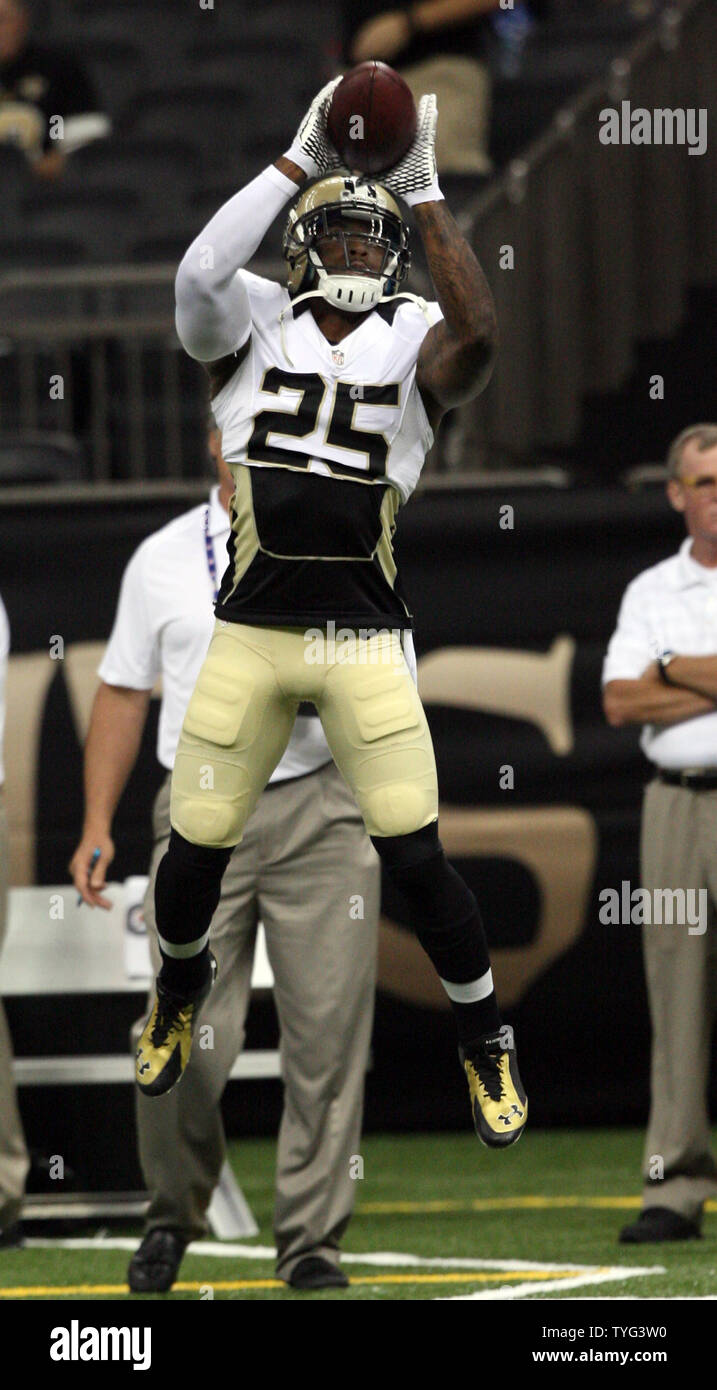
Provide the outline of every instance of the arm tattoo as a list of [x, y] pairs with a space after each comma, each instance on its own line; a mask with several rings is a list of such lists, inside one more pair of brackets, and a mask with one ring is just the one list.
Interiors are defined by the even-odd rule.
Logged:
[[481, 391], [489, 379], [495, 347], [497, 328], [492, 294], [478, 261], [443, 201], [418, 204], [414, 212], [423, 242], [437, 298], [444, 316], [443, 321], [429, 330], [419, 356], [419, 382], [444, 409], [469, 400]]

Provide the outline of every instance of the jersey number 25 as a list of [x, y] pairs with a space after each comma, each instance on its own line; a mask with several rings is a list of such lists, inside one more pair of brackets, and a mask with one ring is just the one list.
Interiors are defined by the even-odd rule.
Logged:
[[[285, 390], [300, 394], [293, 411], [264, 409], [255, 416], [254, 429], [247, 446], [247, 461], [308, 467], [312, 455], [283, 448], [278, 444], [268, 442], [269, 435], [301, 440], [315, 433], [319, 416], [329, 383], [317, 373], [289, 374], [272, 366], [264, 374], [260, 388], [263, 393], [278, 396]], [[368, 474], [384, 477], [390, 445], [384, 434], [378, 431], [354, 428], [356, 407], [362, 404], [399, 406], [400, 384], [368, 385], [338, 381], [324, 441], [327, 445], [368, 457]], [[365, 470], [359, 462], [354, 466], [326, 459], [327, 466], [333, 473], [354, 474]]]

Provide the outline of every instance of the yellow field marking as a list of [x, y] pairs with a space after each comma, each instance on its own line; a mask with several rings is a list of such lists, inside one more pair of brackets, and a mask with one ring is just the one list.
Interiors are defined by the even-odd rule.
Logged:
[[[467, 1201], [451, 1199], [420, 1202], [410, 1201], [397, 1201], [358, 1203], [356, 1209], [356, 1215], [442, 1213], [478, 1211], [523, 1210], [543, 1210], [577, 1208], [612, 1210], [631, 1210], [641, 1208], [642, 1202], [641, 1197], [623, 1197], [535, 1196], [475, 1199]], [[704, 1208], [709, 1212], [717, 1212], [717, 1201], [708, 1200]]]
[[[368, 1285], [447, 1284], [499, 1282], [504, 1285], [510, 1278], [520, 1282], [546, 1280], [546, 1270], [522, 1270], [517, 1271], [463, 1272], [429, 1274], [397, 1274], [350, 1277], [350, 1286]], [[0, 1298], [58, 1297], [76, 1295], [126, 1295], [130, 1292], [127, 1284], [98, 1285], [82, 1284], [65, 1286], [23, 1286], [11, 1288], [0, 1288]], [[173, 1291], [199, 1292], [203, 1288], [211, 1287], [214, 1291], [236, 1291], [287, 1288], [282, 1280], [267, 1278], [238, 1281], [178, 1281], [173, 1286]], [[557, 1281], [574, 1277], [575, 1269], [550, 1271], [548, 1277]], [[589, 1272], [596, 1274], [606, 1272], [602, 1267], [596, 1267]]]

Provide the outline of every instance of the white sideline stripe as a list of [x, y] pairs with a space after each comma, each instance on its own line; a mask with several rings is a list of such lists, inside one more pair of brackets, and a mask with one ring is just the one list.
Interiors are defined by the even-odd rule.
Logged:
[[[486, 1297], [513, 1296], [517, 1288], [527, 1292], [548, 1289], [577, 1287], [586, 1282], [596, 1283], [642, 1275], [666, 1273], [663, 1266], [645, 1268], [627, 1267], [611, 1269], [606, 1275], [598, 1274], [597, 1267], [567, 1262], [554, 1263], [524, 1260], [494, 1260], [465, 1258], [423, 1257], [405, 1253], [383, 1251], [366, 1253], [342, 1252], [342, 1263], [354, 1263], [380, 1267], [433, 1268], [477, 1270], [497, 1270], [507, 1273], [525, 1270], [538, 1270], [547, 1274], [569, 1270], [575, 1271], [578, 1280], [561, 1280], [502, 1287]], [[35, 1248], [50, 1248], [135, 1251], [139, 1242], [135, 1237], [101, 1237], [94, 1239], [83, 1238], [51, 1239], [27, 1238], [24, 1245]], [[273, 1247], [203, 1241], [191, 1242], [186, 1255], [200, 1255], [220, 1258], [233, 1257], [260, 1260], [275, 1259], [276, 1251]], [[467, 1295], [472, 1298], [484, 1295]]]
[[199, 954], [209, 942], [209, 928], [202, 936], [188, 943], [180, 944], [168, 942], [157, 932], [159, 943], [164, 954], [175, 959], [187, 959]]
[[477, 1002], [489, 996], [494, 987], [491, 969], [489, 968], [482, 976], [473, 981], [463, 984], [448, 982], [441, 977], [440, 981], [449, 998], [454, 1002], [466, 1004]]
[[[542, 1282], [528, 1282], [516, 1285], [508, 1285], [485, 1291], [453, 1296], [442, 1296], [432, 1301], [509, 1300], [523, 1298], [540, 1293], [550, 1293], [609, 1282], [621, 1282], [627, 1279], [667, 1273], [665, 1267], [655, 1266], [650, 1268], [628, 1267], [617, 1267], [602, 1271], [594, 1270], [574, 1279], [562, 1280], [549, 1280]], [[535, 1268], [542, 1267], [536, 1263]]]
[[[25, 1246], [33, 1248], [49, 1248], [85, 1250], [117, 1250], [134, 1252], [138, 1248], [139, 1237], [101, 1237], [96, 1239], [80, 1238], [55, 1239], [27, 1238], [24, 1242]], [[187, 1253], [221, 1257], [230, 1256], [261, 1260], [275, 1258], [276, 1250], [272, 1247], [210, 1242], [204, 1241], [192, 1243]]]
[[519, 1272], [523, 1270], [539, 1270], [546, 1273], [553, 1271], [573, 1270], [581, 1272], [590, 1266], [572, 1264], [567, 1262], [553, 1264], [545, 1262], [522, 1260], [494, 1260], [459, 1257], [420, 1257], [414, 1255], [390, 1252], [379, 1252], [367, 1254], [354, 1254], [342, 1252], [342, 1262], [353, 1262], [400, 1267], [427, 1267], [484, 1270], [500, 1270], [504, 1272]]
[[[572, 1270], [581, 1273], [592, 1266], [563, 1262], [555, 1264], [528, 1260], [493, 1260], [466, 1258], [420, 1257], [413, 1254], [383, 1251], [360, 1254], [342, 1251], [342, 1261], [386, 1267], [428, 1267], [485, 1270], [495, 1269], [507, 1272], [536, 1269], [545, 1272]], [[130, 1237], [49, 1239], [35, 1238], [26, 1239], [25, 1245], [38, 1248], [51, 1248], [117, 1250], [135, 1251], [139, 1239]], [[232, 1257], [261, 1260], [272, 1259], [277, 1255], [273, 1247], [204, 1241], [195, 1241], [189, 1247], [186, 1254], [221, 1258]]]

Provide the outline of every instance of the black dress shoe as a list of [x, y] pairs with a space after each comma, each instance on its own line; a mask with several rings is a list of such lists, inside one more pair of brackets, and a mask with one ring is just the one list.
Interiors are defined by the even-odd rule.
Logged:
[[175, 1281], [180, 1264], [188, 1242], [178, 1231], [170, 1229], [154, 1229], [146, 1235], [132, 1258], [128, 1268], [128, 1281], [131, 1291], [139, 1293], [169, 1291]]
[[702, 1238], [697, 1224], [671, 1209], [659, 1207], [650, 1207], [643, 1210], [635, 1222], [626, 1226], [621, 1230], [619, 1238], [621, 1243], [654, 1243]]
[[20, 1223], [18, 1222], [0, 1229], [0, 1249], [9, 1249], [22, 1247], [24, 1243], [22, 1229]]
[[294, 1268], [288, 1280], [290, 1287], [302, 1290], [309, 1290], [334, 1287], [339, 1288], [345, 1288], [349, 1286], [349, 1280], [339, 1267], [321, 1256], [307, 1256], [300, 1260]]

